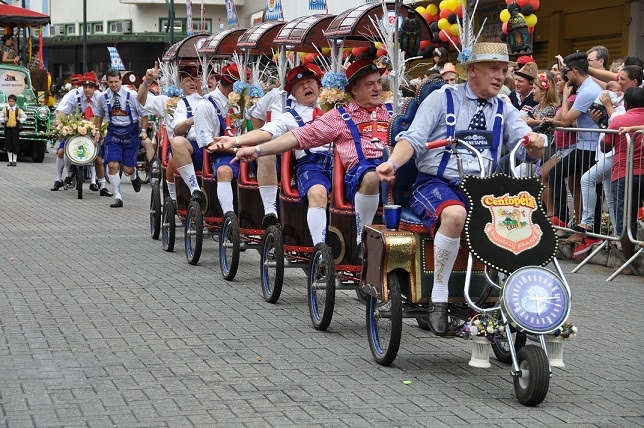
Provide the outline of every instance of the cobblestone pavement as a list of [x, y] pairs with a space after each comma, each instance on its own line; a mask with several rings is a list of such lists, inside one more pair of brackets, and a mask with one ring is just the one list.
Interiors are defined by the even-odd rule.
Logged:
[[[88, 191], [80, 201], [73, 190], [50, 192], [54, 179], [54, 157], [50, 152], [42, 165], [22, 162], [14, 169], [0, 163], [0, 195], [2, 218], [0, 232], [0, 426], [17, 427], [44, 426], [136, 427], [187, 426], [353, 426], [528, 426], [644, 426], [644, 395], [642, 313], [643, 278], [623, 275], [611, 283], [604, 282], [612, 270], [594, 264], [568, 276], [574, 294], [572, 315], [580, 335], [565, 345], [565, 368], [555, 368], [547, 398], [536, 408], [523, 407], [516, 400], [508, 367], [491, 358], [492, 369], [478, 369], [468, 366], [470, 344], [462, 339], [438, 339], [406, 319], [400, 351], [392, 367], [381, 367], [373, 361], [366, 336], [364, 308], [350, 291], [338, 293], [334, 318], [327, 333], [311, 328], [302, 270], [287, 270], [282, 298], [274, 306], [263, 301], [259, 284], [259, 255], [255, 250], [242, 253], [240, 270], [234, 282], [222, 281], [216, 256], [216, 243], [208, 239], [198, 266], [187, 265], [179, 232], [176, 253], [167, 253], [148, 234], [149, 185], [136, 195], [125, 179], [123, 209], [109, 209], [110, 200]], [[574, 265], [563, 261], [568, 273]]]

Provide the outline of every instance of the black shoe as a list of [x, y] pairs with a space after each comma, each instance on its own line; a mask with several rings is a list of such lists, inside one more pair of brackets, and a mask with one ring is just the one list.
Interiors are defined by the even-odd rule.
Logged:
[[67, 176], [64, 180], [63, 182], [64, 186], [69, 186], [72, 182], [72, 178], [71, 176]]
[[131, 181], [134, 191], [138, 193], [140, 191], [141, 187], [141, 180], [137, 177], [133, 180], [131, 180]]
[[203, 209], [205, 206], [206, 201], [205, 196], [201, 190], [196, 190], [192, 192], [191, 201], [196, 201], [200, 206]]
[[357, 264], [362, 264], [363, 256], [363, 244], [361, 241], [357, 246], [357, 253], [356, 258]]
[[17, 163], [16, 162], [12, 162], [11, 165], [11, 166], [15, 166], [13, 167], [17, 166]]
[[8, 166], [12, 166], [13, 163], [12, 162], [8, 162], [7, 165]]
[[269, 226], [274, 224], [278, 224], [279, 222], [277, 215], [273, 213], [269, 213], [264, 216], [262, 221], [262, 225], [264, 228], [268, 228]]
[[431, 329], [436, 335], [441, 336], [445, 335], [447, 333], [448, 321], [448, 302], [437, 302], [439, 303], [434, 303], [430, 310], [428, 317], [428, 322]]
[[100, 196], [112, 197], [113, 195], [107, 188], [104, 188], [100, 189]]
[[64, 186], [64, 183], [61, 181], [56, 180], [52, 188], [49, 190], [53, 191], [57, 191], [62, 187]]
[[92, 191], [99, 191], [99, 186], [97, 184], [93, 183], [89, 185], [89, 190]]
[[123, 207], [123, 203], [122, 200], [117, 198], [114, 203], [110, 204], [110, 207], [113, 208]]

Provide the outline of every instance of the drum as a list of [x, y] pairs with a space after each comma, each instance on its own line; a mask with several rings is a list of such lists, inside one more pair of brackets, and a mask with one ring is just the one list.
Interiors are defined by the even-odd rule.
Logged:
[[75, 136], [68, 139], [65, 145], [65, 154], [72, 164], [80, 165], [82, 166], [92, 164], [97, 156], [98, 150], [92, 139], [86, 136]]

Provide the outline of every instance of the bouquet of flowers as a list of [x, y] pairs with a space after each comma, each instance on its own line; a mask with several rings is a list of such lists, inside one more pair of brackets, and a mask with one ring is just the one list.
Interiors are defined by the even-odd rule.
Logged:
[[57, 124], [50, 131], [53, 136], [57, 139], [67, 138], [79, 135], [83, 136], [94, 137], [97, 135], [105, 135], [107, 127], [107, 123], [103, 122], [100, 129], [96, 127], [94, 121], [85, 119], [83, 115], [79, 114], [76, 114], [65, 117], [59, 119]]
[[166, 102], [165, 111], [168, 115], [172, 117], [174, 116], [174, 112], [178, 103], [183, 95], [183, 90], [173, 85], [167, 87], [163, 89], [163, 94], [169, 97], [169, 100]]
[[565, 340], [574, 338], [577, 334], [578, 329], [570, 321], [566, 320], [564, 324], [552, 333], [556, 337], [561, 336]]
[[478, 314], [473, 317], [463, 325], [462, 330], [464, 334], [464, 338], [469, 339], [469, 336], [477, 336], [486, 337], [490, 341], [494, 341], [496, 337], [502, 335], [504, 331], [504, 327], [501, 322], [497, 317], [496, 313], [489, 314]]
[[240, 81], [236, 81], [233, 85], [233, 91], [228, 95], [229, 107], [239, 111], [236, 118], [237, 119], [243, 118], [245, 110], [257, 103], [260, 98], [264, 96], [264, 91], [260, 86]]
[[327, 72], [321, 80], [322, 88], [319, 95], [320, 104], [323, 111], [327, 112], [338, 104], [343, 104], [350, 101], [350, 95], [345, 92], [345, 88], [348, 84], [348, 79], [344, 73]]

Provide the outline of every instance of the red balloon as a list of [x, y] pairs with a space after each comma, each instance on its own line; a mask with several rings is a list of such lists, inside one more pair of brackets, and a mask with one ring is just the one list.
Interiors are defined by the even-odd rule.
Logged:
[[529, 0], [516, 0], [516, 3], [521, 7], [522, 7], [528, 4]]
[[515, 1], [516, 0], [506, 0], [506, 5], [510, 5], [511, 3]]
[[535, 11], [539, 8], [540, 4], [540, 0], [529, 0], [529, 4], [532, 6]]
[[386, 55], [387, 53], [387, 51], [384, 47], [377, 50], [377, 57], [381, 57]]
[[362, 53], [367, 52], [365, 51], [369, 48], [363, 47], [355, 47], [351, 49], [351, 54], [356, 57], [360, 56]]
[[423, 40], [420, 42], [419, 49], [420, 50], [421, 50], [425, 48], [431, 44], [431, 41], [429, 40]]
[[308, 53], [305, 58], [309, 63], [313, 63], [317, 55], [314, 53]]
[[422, 16], [427, 23], [429, 23], [433, 22], [433, 15], [432, 15], [428, 12], [426, 12], [422, 14]]
[[444, 42], [446, 42], [448, 41], [450, 37], [450, 33], [445, 30], [441, 30], [439, 33], [439, 39]]
[[529, 34], [533, 34], [535, 29], [534, 25], [533, 27], [528, 27], [528, 32]]
[[502, 24], [502, 32], [506, 34], [508, 33], [507, 27], [508, 25], [508, 23], [506, 22]]
[[460, 5], [455, 8], [454, 13], [460, 18], [458, 19], [462, 19], [463, 14], [463, 10], [462, 5]]
[[450, 14], [453, 13], [453, 12], [448, 9], [444, 9], [440, 11], [439, 16], [440, 18], [444, 18], [447, 19]]

